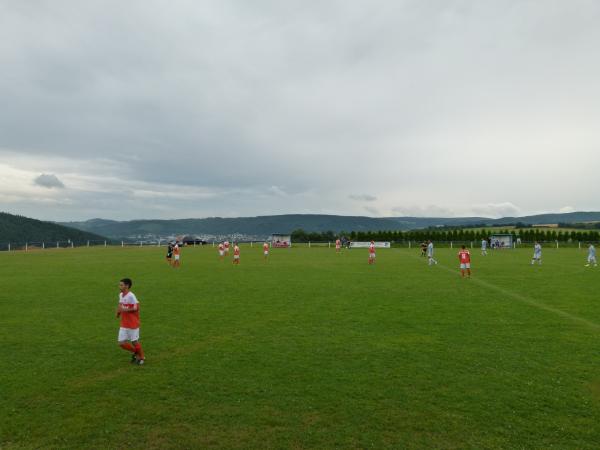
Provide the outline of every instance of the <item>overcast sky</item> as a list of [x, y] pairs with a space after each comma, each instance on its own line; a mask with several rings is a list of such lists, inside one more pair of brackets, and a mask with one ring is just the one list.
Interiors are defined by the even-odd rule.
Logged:
[[593, 0], [400, 1], [396, 0], [111, 1], [76, 0], [28, 1], [0, 0], [0, 210], [51, 220], [166, 218], [257, 215], [289, 213], [323, 213], [380, 216], [497, 216], [579, 210], [600, 210], [598, 191], [600, 160], [600, 2]]

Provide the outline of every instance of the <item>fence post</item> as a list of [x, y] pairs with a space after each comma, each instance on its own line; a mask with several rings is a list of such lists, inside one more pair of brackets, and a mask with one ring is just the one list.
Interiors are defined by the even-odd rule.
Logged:
[[471, 249], [473, 249], [473, 243], [471, 240]]
[[74, 241], [71, 241], [71, 248], [74, 248]]
[[[579, 240], [578, 244], [578, 248], [581, 249], [581, 243]], [[9, 247], [10, 249], [10, 244]]]
[[215, 247], [215, 243], [214, 240], [212, 244], [213, 248]]
[[311, 243], [309, 240], [308, 245], [309, 249], [311, 247]]
[[250, 243], [251, 249], [253, 246], [253, 241], [251, 241]]
[[124, 242], [122, 241], [121, 245], [122, 244], [121, 246], [124, 247]]
[[453, 243], [451, 240], [450, 245], [451, 250], [453, 247]]
[[25, 246], [25, 251], [28, 251], [28, 244], [26, 241]]
[[328, 244], [328, 248], [331, 248], [331, 243], [329, 240]]
[[408, 244], [408, 248], [411, 249], [411, 242], [409, 239]]
[[11, 245], [9, 241], [8, 246], [8, 250], [10, 253], [11, 249]]
[[557, 250], [559, 247], [559, 242], [560, 241], [556, 240], [556, 246]]
[[140, 241], [140, 247], [144, 246], [143, 245], [143, 241]]
[[105, 240], [104, 242], [104, 247], [108, 246], [107, 245], [107, 243]]
[[59, 248], [59, 243], [57, 240], [57, 243], [56, 248]]
[[90, 241], [88, 239], [87, 243], [87, 247], [91, 246], [90, 245]]

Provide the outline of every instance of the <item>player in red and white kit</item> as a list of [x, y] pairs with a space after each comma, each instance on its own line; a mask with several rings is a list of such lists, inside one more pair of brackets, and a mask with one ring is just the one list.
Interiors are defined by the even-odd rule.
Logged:
[[236, 242], [234, 245], [234, 247], [233, 264], [234, 264], [238, 265], [240, 261], [240, 249]]
[[341, 250], [341, 241], [340, 239], [336, 239], [335, 243], [336, 253], [339, 253]]
[[263, 248], [264, 260], [267, 261], [269, 254], [269, 244], [266, 242], [263, 243]]
[[141, 345], [139, 341], [140, 318], [139, 311], [139, 303], [135, 295], [130, 291], [132, 284], [132, 280], [128, 278], [120, 279], [119, 287], [120, 291], [119, 298], [119, 302], [116, 317], [120, 319], [120, 327], [118, 337], [118, 342], [120, 347], [128, 351], [132, 352], [132, 357], [131, 362], [139, 365], [143, 365], [145, 361], [144, 353]]
[[180, 252], [180, 248], [178, 244], [176, 243], [173, 249], [174, 260], [172, 266], [175, 268], [179, 268], [181, 263], [180, 260], [181, 255]]
[[224, 244], [223, 243], [219, 243], [218, 247], [218, 251], [219, 255], [221, 261], [223, 261], [225, 253], [224, 246]]
[[467, 250], [465, 245], [462, 245], [461, 249], [458, 253], [458, 256], [460, 264], [461, 276], [465, 278], [465, 270], [469, 278], [471, 277], [471, 259], [469, 250]]
[[229, 241], [224, 241], [224, 247], [225, 255], [229, 255], [230, 245]]
[[369, 264], [374, 264], [375, 262], [376, 255], [375, 250], [375, 246], [374, 241], [371, 241], [370, 245], [369, 246], [369, 260], [368, 258]]

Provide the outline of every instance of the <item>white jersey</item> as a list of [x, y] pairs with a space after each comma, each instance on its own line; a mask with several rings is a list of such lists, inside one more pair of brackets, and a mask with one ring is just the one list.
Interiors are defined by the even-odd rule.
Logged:
[[592, 245], [590, 245], [588, 249], [588, 257], [593, 258], [597, 257], [596, 256], [596, 250], [594, 246]]
[[427, 254], [429, 257], [433, 257], [434, 249], [433, 243], [429, 243], [427, 247]]
[[482, 250], [486, 250], [487, 246], [487, 242], [486, 240], [482, 240], [481, 245]]
[[540, 244], [535, 244], [534, 249], [534, 256], [538, 257], [541, 256], [542, 250], [542, 248]]

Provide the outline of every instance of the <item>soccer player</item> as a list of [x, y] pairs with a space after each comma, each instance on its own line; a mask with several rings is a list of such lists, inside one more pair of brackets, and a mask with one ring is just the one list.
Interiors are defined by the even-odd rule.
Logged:
[[595, 268], [597, 266], [596, 255], [596, 250], [592, 243], [589, 243], [588, 252], [588, 260], [587, 258], [588, 263], [584, 267], [589, 267], [592, 263]]
[[145, 361], [144, 353], [139, 340], [140, 317], [139, 312], [139, 303], [135, 295], [130, 290], [132, 286], [132, 280], [128, 278], [120, 279], [119, 286], [120, 291], [119, 296], [119, 302], [116, 317], [120, 319], [120, 327], [118, 337], [119, 346], [125, 350], [132, 352], [131, 362], [139, 365], [143, 365]]
[[488, 243], [486, 239], [484, 238], [482, 238], [481, 245], [481, 252], [482, 256], [487, 256], [487, 245]]
[[540, 266], [542, 263], [542, 246], [536, 241], [535, 240], [534, 249], [534, 253], [533, 257], [531, 261], [531, 265], [533, 265], [537, 261]]
[[223, 261], [225, 253], [224, 246], [224, 244], [223, 243], [219, 243], [218, 247], [218, 251], [219, 255], [221, 261]]
[[427, 250], [428, 244], [424, 241], [423, 241], [420, 246], [421, 250], [421, 257], [426, 257], [427, 255]]
[[269, 254], [269, 244], [266, 242], [263, 243], [263, 248], [264, 260], [267, 261]]
[[376, 256], [375, 249], [374, 241], [371, 241], [369, 247], [369, 257], [368, 261], [370, 265], [375, 263]]
[[226, 240], [225, 242], [224, 240], [224, 250], [226, 255], [230, 254], [229, 253], [230, 247], [230, 242]]
[[234, 242], [234, 249], [233, 264], [239, 265], [240, 259], [240, 249], [236, 242], [235, 244]]
[[166, 259], [169, 265], [173, 265], [172, 264], [173, 246], [171, 245], [173, 244], [169, 243], [167, 249]]
[[180, 267], [180, 248], [178, 244], [176, 242], [174, 248], [173, 246], [173, 250], [174, 258], [173, 267], [176, 268]]
[[341, 241], [338, 237], [335, 242], [336, 253], [339, 253], [341, 250]]
[[466, 246], [462, 245], [458, 255], [459, 260], [460, 264], [461, 275], [464, 279], [466, 270], [469, 279], [471, 276], [471, 264], [470, 253]]
[[431, 240], [428, 241], [427, 250], [428, 264], [429, 266], [439, 263], [433, 258], [434, 252], [434, 246]]

